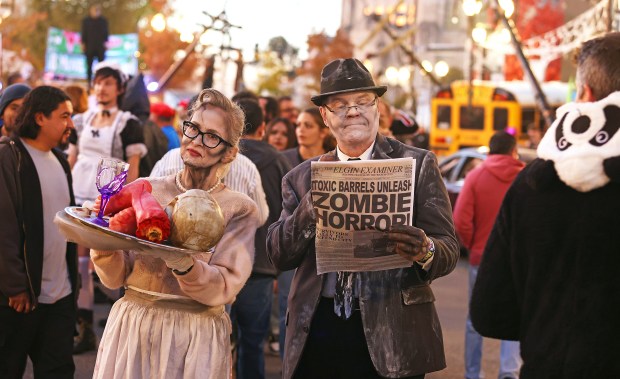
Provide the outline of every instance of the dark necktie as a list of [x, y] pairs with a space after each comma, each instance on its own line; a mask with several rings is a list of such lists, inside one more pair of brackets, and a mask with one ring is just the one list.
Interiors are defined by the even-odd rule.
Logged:
[[[334, 312], [343, 320], [348, 320], [353, 312], [354, 300], [353, 289], [355, 278], [355, 272], [338, 271], [334, 298]], [[349, 158], [348, 161], [361, 160], [360, 158]]]
[[105, 118], [110, 117], [111, 114], [109, 110], [102, 110], [101, 113], [102, 117]]

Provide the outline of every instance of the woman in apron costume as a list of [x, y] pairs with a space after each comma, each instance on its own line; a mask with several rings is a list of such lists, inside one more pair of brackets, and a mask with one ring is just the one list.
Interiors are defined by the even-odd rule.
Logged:
[[[94, 81], [94, 91], [98, 108], [89, 110], [82, 114], [74, 116], [74, 123], [78, 134], [77, 159], [72, 171], [74, 192], [77, 204], [81, 205], [86, 201], [94, 201], [99, 194], [95, 182], [99, 160], [103, 157], [113, 157], [130, 163], [127, 183], [137, 179], [140, 159], [147, 153], [140, 121], [130, 113], [119, 110], [118, 105], [124, 92], [127, 76], [117, 67], [107, 62], [103, 62], [96, 67]], [[96, 349], [95, 335], [92, 329], [94, 300], [94, 285], [88, 247], [79, 245], [79, 269], [82, 281], [78, 302], [78, 312], [79, 334], [76, 338], [74, 346], [74, 355]]]

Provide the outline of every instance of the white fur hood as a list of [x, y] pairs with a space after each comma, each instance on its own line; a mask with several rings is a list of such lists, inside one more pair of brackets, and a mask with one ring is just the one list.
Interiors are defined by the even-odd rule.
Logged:
[[616, 92], [599, 101], [588, 103], [568, 103], [557, 109], [557, 119], [547, 131], [538, 147], [538, 156], [543, 159], [552, 161], [560, 179], [567, 185], [581, 192], [587, 192], [605, 185], [610, 182], [610, 178], [605, 169], [605, 161], [614, 158], [620, 157], [620, 134], [618, 130], [620, 126], [620, 92]]

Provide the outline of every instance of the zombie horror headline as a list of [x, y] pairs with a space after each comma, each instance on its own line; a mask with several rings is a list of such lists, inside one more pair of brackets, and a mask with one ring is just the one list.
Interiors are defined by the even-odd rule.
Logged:
[[411, 262], [396, 254], [394, 241], [389, 240], [386, 230], [395, 225], [413, 225], [413, 216], [416, 160], [410, 158], [364, 160], [344, 162], [311, 162], [311, 193], [316, 220], [316, 234], [315, 242], [317, 274], [339, 271], [378, 271], [411, 266]]
[[[313, 191], [313, 198], [317, 219], [318, 226], [334, 229], [357, 230], [375, 229], [386, 230], [393, 225], [411, 225], [411, 193], [385, 193], [362, 194], [356, 193], [344, 194]], [[373, 183], [358, 183], [362, 184], [375, 184]]]

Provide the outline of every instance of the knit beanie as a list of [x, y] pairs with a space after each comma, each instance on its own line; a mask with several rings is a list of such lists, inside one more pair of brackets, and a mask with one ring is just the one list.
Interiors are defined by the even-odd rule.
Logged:
[[7, 87], [4, 91], [0, 97], [0, 116], [2, 116], [6, 108], [9, 104], [15, 100], [23, 98], [31, 91], [31, 87], [27, 85], [21, 83], [17, 83]]

